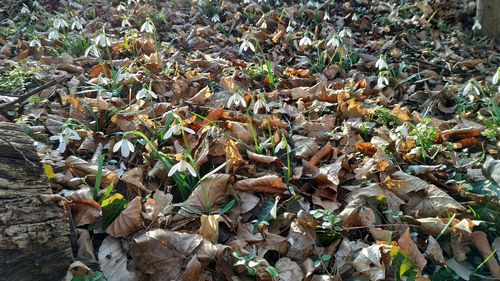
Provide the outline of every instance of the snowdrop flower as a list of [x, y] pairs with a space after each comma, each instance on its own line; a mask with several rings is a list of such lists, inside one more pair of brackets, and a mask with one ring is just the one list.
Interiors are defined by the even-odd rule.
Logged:
[[141, 32], [144, 32], [153, 34], [155, 29], [155, 27], [152, 22], [150, 18], [148, 18], [142, 25], [140, 29]]
[[231, 108], [231, 106], [234, 102], [235, 106], [239, 106], [240, 104], [245, 108], [247, 107], [246, 102], [243, 96], [237, 92], [235, 92], [229, 99], [227, 105], [228, 108]]
[[220, 18], [218, 14], [214, 14], [214, 15], [211, 19], [211, 21], [215, 23], [220, 22]]
[[99, 35], [96, 37], [95, 37], [94, 41], [95, 45], [103, 47], [111, 46], [111, 40], [108, 38], [107, 37], [104, 28], [103, 28]]
[[40, 40], [36, 39], [32, 39], [34, 40], [31, 40], [29, 46], [33, 48], [41, 48], [42, 46]]
[[348, 28], [344, 28], [339, 32], [339, 36], [343, 37], [347, 37], [345, 36], [352, 38], [353, 36], [353, 35], [350, 29]]
[[65, 128], [60, 134], [52, 136], [48, 139], [52, 140], [56, 140], [60, 143], [57, 149], [60, 153], [63, 153], [66, 149], [68, 143], [72, 140], [79, 140], [81, 139], [77, 132], [74, 130], [69, 128]]
[[267, 23], [265, 20], [261, 23], [260, 28], [265, 29], [267, 29]]
[[327, 46], [331, 46], [335, 48], [341, 47], [340, 46], [343, 42], [342, 38], [339, 38], [341, 37], [337, 35], [333, 35], [331, 39], [328, 41], [327, 42]]
[[325, 12], [325, 14], [323, 18], [324, 21], [330, 20], [330, 17], [328, 13], [329, 12]]
[[288, 33], [290, 33], [294, 32], [294, 28], [289, 24], [286, 29], [287, 34]]
[[121, 23], [121, 27], [124, 28], [128, 26], [131, 26], [131, 22], [130, 24], [129, 19], [127, 16], [123, 16], [122, 22]]
[[144, 87], [136, 94], [136, 99], [138, 100], [146, 98], [150, 98], [157, 99], [158, 97], [154, 92]]
[[312, 40], [306, 35], [305, 34], [299, 42], [299, 46], [305, 47], [306, 46], [311, 46], [312, 44]]
[[32, 5], [33, 7], [38, 9], [42, 7], [41, 6], [38, 1], [36, 1], [36, 0], [32, 2]]
[[355, 12], [352, 17], [353, 22], [354, 21], [358, 21], [359, 19], [359, 17]]
[[500, 67], [499, 67], [496, 72], [492, 79], [492, 84], [495, 85], [499, 82], [500, 71]]
[[379, 69], [380, 70], [388, 69], [389, 68], [387, 62], [385, 60], [383, 55], [380, 55], [379, 59], [376, 62], [375, 67]]
[[99, 58], [101, 56], [100, 53], [100, 52], [96, 45], [92, 44], [91, 44], [86, 50], [84, 54], [85, 57], [88, 57], [89, 54], [93, 55], [95, 57]]
[[474, 32], [482, 29], [482, 27], [478, 20], [475, 20], [474, 24], [472, 28], [472, 32], [473, 30]]
[[258, 114], [259, 109], [263, 107], [264, 107], [266, 112], [269, 112], [270, 110], [269, 106], [266, 101], [264, 95], [259, 95], [256, 102], [254, 104], [253, 110], [254, 114]]
[[121, 3], [117, 6], [117, 11], [120, 12], [126, 11], [126, 7]]
[[385, 88], [385, 87], [389, 85], [389, 82], [387, 78], [382, 76], [379, 76], [378, 80], [377, 81], [377, 88], [381, 90]]
[[181, 161], [173, 166], [172, 167], [169, 172], [168, 175], [170, 177], [177, 172], [179, 172], [183, 173], [187, 170], [193, 177], [197, 177], [197, 173], [195, 169], [188, 163], [184, 160], [181, 160]]
[[183, 132], [182, 131], [186, 132], [190, 134], [195, 134], [195, 131], [189, 128], [182, 126], [178, 124], [173, 124], [167, 131], [164, 136], [163, 139], [167, 139], [171, 138], [172, 135], [179, 135]]
[[82, 30], [83, 28], [83, 27], [78, 17], [77, 19], [76, 17], [75, 22], [74, 20], [71, 26], [71, 29], [74, 30]]
[[29, 8], [26, 6], [27, 5], [23, 3], [23, 6], [20, 12], [22, 14], [29, 14], [30, 12]]
[[113, 148], [113, 152], [118, 152], [116, 151], [120, 150], [122, 156], [126, 158], [129, 157], [130, 153], [135, 151], [135, 147], [134, 146], [130, 141], [124, 138], [123, 138], [115, 144]]
[[275, 148], [275, 153], [278, 153], [280, 150], [285, 149], [287, 153], [290, 153], [291, 149], [291, 148], [287, 141], [285, 136], [283, 134], [280, 142]]
[[479, 97], [481, 94], [479, 87], [477, 87], [476, 83], [478, 82], [474, 79], [470, 79], [467, 84], [464, 88], [463, 91], [463, 95], [467, 95], [473, 89]]
[[249, 47], [255, 54], [255, 49], [256, 51], [254, 44], [251, 42], [249, 40], [247, 36], [245, 36], [241, 45], [240, 44], [239, 53], [241, 53], [248, 50]]
[[60, 38], [60, 35], [58, 31], [57, 30], [53, 30], [49, 33], [48, 38], [48, 40], [52, 41], [57, 40]]
[[55, 18], [57, 19], [54, 19], [53, 23], [53, 27], [57, 30], [59, 30], [61, 28], [65, 28], [69, 27], [68, 23], [63, 19], [59, 18]]

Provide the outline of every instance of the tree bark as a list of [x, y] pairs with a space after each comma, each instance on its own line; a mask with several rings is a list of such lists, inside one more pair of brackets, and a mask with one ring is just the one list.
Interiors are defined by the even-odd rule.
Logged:
[[62, 197], [53, 194], [44, 174], [42, 167], [32, 141], [18, 126], [10, 123], [0, 122], [0, 280], [61, 280], [65, 275], [67, 269], [73, 258], [69, 236], [68, 210], [64, 208]]
[[500, 36], [500, 0], [477, 0], [477, 18], [482, 27], [481, 34], [490, 36], [499, 40]]

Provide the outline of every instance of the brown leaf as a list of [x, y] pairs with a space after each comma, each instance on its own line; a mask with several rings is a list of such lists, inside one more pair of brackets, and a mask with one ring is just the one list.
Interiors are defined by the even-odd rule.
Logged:
[[412, 260], [416, 263], [421, 273], [424, 268], [427, 262], [424, 256], [420, 252], [417, 246], [413, 240], [411, 239], [409, 227], [407, 227], [403, 235], [399, 238], [398, 243], [402, 251], [408, 254], [409, 254], [412, 259]]
[[289, 258], [285, 257], [284, 257], [282, 258], [281, 258], [276, 262], [275, 267], [278, 271], [280, 280], [288, 280], [292, 281], [297, 280], [303, 280], [304, 276], [304, 274], [300, 266]]
[[[86, 180], [88, 184], [93, 184], [95, 181], [95, 175], [97, 174], [98, 168], [97, 163], [90, 163], [78, 157], [74, 156], [69, 156], [66, 160], [66, 165], [71, 171], [75, 175], [79, 177], [87, 177]], [[108, 186], [112, 183], [115, 187], [119, 179], [117, 174], [113, 172], [106, 169], [102, 169], [102, 175], [101, 186]]]
[[228, 186], [228, 182], [231, 175], [225, 174], [213, 174], [201, 180], [201, 181], [195, 188], [186, 201], [182, 204], [198, 210], [201, 212], [209, 212], [214, 211], [216, 207], [227, 202], [230, 196], [230, 192]]
[[[181, 280], [185, 266], [190, 258], [196, 255], [203, 267], [207, 265], [210, 260], [223, 255], [227, 247], [219, 244], [215, 245], [196, 234], [183, 233], [161, 229], [155, 229], [147, 232], [135, 239], [133, 244], [130, 249], [129, 253], [132, 258], [130, 265], [133, 268], [148, 275], [151, 280]], [[194, 273], [198, 272], [198, 269], [192, 268], [196, 269]]]
[[216, 244], [218, 240], [219, 232], [219, 222], [220, 222], [224, 220], [222, 216], [218, 215], [202, 215], [200, 219], [201, 224], [200, 227], [199, 232], [204, 238], [213, 243]]
[[127, 255], [123, 249], [121, 240], [119, 238], [115, 238], [111, 236], [107, 236], [102, 243], [99, 249], [98, 257], [99, 259], [99, 265], [100, 269], [109, 281], [138, 281], [143, 280], [141, 273], [134, 271], [130, 271], [127, 267]]
[[144, 172], [144, 168], [142, 167], [136, 167], [132, 169], [127, 171], [122, 175], [121, 180], [125, 182], [129, 191], [133, 191], [136, 194], [140, 195], [142, 191], [144, 192], [148, 192], [147, 188], [146, 188], [142, 182]]
[[112, 224], [107, 227], [106, 232], [114, 237], [123, 237], [128, 235], [136, 231], [142, 227], [142, 216], [141, 209], [142, 211], [141, 198], [137, 195], [133, 200], [129, 202], [126, 209], [122, 211], [118, 217], [114, 220]]
[[73, 221], [75, 226], [79, 226], [94, 223], [97, 219], [101, 217], [101, 208], [98, 202], [94, 201], [91, 189], [89, 187], [77, 190], [66, 196], [67, 199], [71, 201], [71, 209]]
[[279, 161], [279, 160], [277, 157], [273, 156], [263, 155], [251, 152], [252, 151], [247, 150], [247, 152], [249, 159], [256, 161], [260, 163], [269, 164]]
[[281, 193], [286, 190], [286, 186], [283, 182], [279, 176], [273, 175], [264, 176], [257, 178], [247, 179], [241, 180], [236, 183], [234, 187], [236, 190], [247, 191], [259, 192], [266, 193]]
[[361, 141], [356, 143], [356, 150], [360, 152], [365, 155], [369, 156], [373, 156], [377, 151], [377, 147], [373, 144], [369, 142], [363, 142]]
[[234, 172], [237, 168], [245, 163], [240, 153], [236, 144], [233, 140], [229, 140], [228, 139], [226, 147], [225, 145], [226, 159], [226, 165], [225, 170], [226, 174]]

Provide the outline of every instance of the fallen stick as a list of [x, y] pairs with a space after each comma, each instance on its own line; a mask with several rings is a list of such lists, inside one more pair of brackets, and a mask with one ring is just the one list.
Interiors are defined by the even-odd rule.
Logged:
[[70, 77], [66, 75], [63, 75], [39, 86], [30, 90], [26, 93], [13, 101], [4, 104], [0, 104], [0, 113], [9, 111], [13, 106], [17, 104], [21, 104], [32, 96], [48, 88], [66, 80]]

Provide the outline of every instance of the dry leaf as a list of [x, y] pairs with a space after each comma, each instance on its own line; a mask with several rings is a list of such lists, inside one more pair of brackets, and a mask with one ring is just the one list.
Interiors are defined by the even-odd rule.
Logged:
[[417, 246], [413, 240], [411, 239], [410, 232], [409, 228], [407, 227], [403, 235], [399, 238], [398, 242], [398, 246], [399, 244], [401, 250], [406, 253], [409, 254], [412, 259], [418, 267], [420, 271], [421, 272], [422, 272], [427, 262], [424, 256], [420, 252]]
[[122, 211], [118, 217], [107, 227], [106, 232], [114, 237], [123, 237], [128, 235], [136, 231], [142, 227], [142, 212], [141, 197], [136, 196], [133, 200], [129, 202], [126, 209]]
[[76, 227], [78, 226], [95, 223], [97, 219], [101, 217], [101, 207], [98, 202], [93, 199], [92, 191], [88, 188], [84, 188], [73, 192], [66, 196], [67, 199], [71, 201], [71, 209], [73, 221]]
[[99, 249], [98, 258], [99, 256], [99, 263], [100, 269], [109, 281], [137, 281], [142, 280], [142, 274], [134, 271], [129, 271], [127, 268], [127, 256], [122, 246], [122, 243], [120, 239], [109, 236], [107, 236], [102, 243]]
[[286, 187], [285, 185], [279, 176], [271, 175], [263, 176], [258, 178], [241, 180], [237, 182], [234, 187], [236, 190], [245, 191], [249, 191], [267, 193], [281, 193], [285, 191]]

